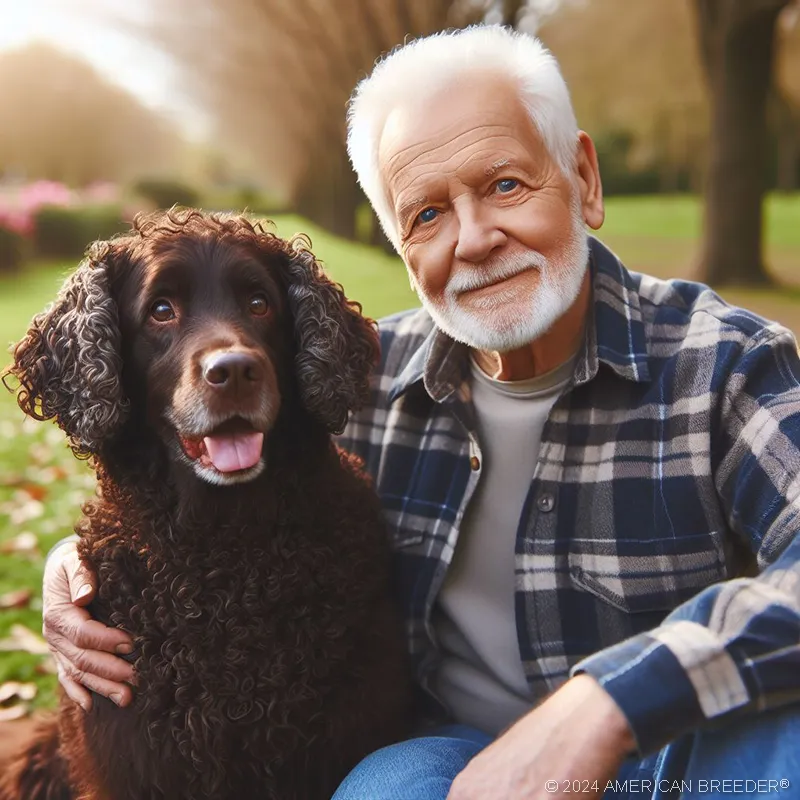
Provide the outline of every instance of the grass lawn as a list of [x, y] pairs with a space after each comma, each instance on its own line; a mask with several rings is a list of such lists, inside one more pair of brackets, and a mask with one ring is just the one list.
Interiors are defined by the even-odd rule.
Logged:
[[[62, 434], [52, 425], [24, 421], [11, 396], [0, 390], [0, 608], [8, 592], [28, 589], [32, 599], [21, 608], [0, 610], [0, 684], [7, 680], [36, 681], [40, 691], [34, 705], [51, 705], [56, 678], [41, 670], [47, 659], [24, 652], [4, 651], [2, 642], [9, 637], [14, 626], [22, 625], [37, 633], [41, 627], [40, 586], [44, 555], [57, 540], [70, 532], [81, 501], [89, 496], [95, 481], [85, 465], [76, 461], [65, 447]], [[613, 198], [608, 201], [606, 222], [599, 235], [631, 267], [663, 277], [692, 277], [701, 226], [699, 203], [691, 197]], [[287, 236], [300, 231], [310, 234], [314, 250], [352, 298], [361, 301], [367, 314], [376, 318], [417, 304], [400, 260], [366, 247], [338, 240], [295, 217], [281, 217], [276, 220], [279, 233]], [[0, 279], [0, 340], [5, 345], [22, 336], [31, 317], [51, 300], [71, 265], [42, 264], [14, 276]], [[768, 265], [784, 283], [800, 287], [800, 195], [769, 198], [766, 217]], [[725, 298], [785, 324], [800, 334], [800, 288], [756, 292], [724, 291]], [[19, 538], [16, 551], [3, 553]]]

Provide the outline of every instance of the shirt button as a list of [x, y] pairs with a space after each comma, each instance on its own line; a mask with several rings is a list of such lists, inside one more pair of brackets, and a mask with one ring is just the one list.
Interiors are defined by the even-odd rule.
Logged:
[[470, 456], [470, 466], [473, 471], [477, 471], [480, 467], [480, 459], [476, 455]]
[[542, 512], [547, 513], [553, 510], [555, 503], [555, 496], [550, 492], [544, 492], [537, 498], [537, 508]]

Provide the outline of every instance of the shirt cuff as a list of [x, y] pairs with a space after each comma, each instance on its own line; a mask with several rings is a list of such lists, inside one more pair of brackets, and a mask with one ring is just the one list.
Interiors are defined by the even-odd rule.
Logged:
[[570, 672], [570, 676], [584, 673], [594, 677], [616, 702], [630, 725], [637, 745], [638, 755], [642, 758], [658, 750], [682, 734], [699, 727], [707, 718], [694, 684], [675, 654], [664, 642], [649, 634], [642, 634], [605, 649], [577, 663]]

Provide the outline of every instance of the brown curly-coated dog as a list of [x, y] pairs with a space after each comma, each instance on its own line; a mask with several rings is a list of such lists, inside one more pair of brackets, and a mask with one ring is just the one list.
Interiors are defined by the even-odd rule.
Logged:
[[411, 705], [404, 640], [389, 594], [388, 542], [379, 503], [356, 459], [338, 451], [331, 438], [365, 397], [378, 346], [374, 324], [329, 280], [301, 241], [287, 242], [240, 217], [191, 211], [161, 213], [138, 219], [129, 235], [91, 246], [88, 257], [65, 284], [52, 307], [35, 318], [25, 338], [16, 347], [10, 373], [19, 381], [18, 403], [32, 418], [58, 421], [77, 456], [93, 458], [102, 498], [87, 504], [79, 526], [79, 551], [99, 574], [99, 594], [91, 610], [95, 617], [132, 633], [137, 681], [134, 704], [124, 709], [95, 694], [89, 715], [63, 696], [57, 720], [46, 724], [0, 780], [2, 800], [249, 800], [311, 800], [329, 798], [345, 774], [367, 753], [406, 735]]

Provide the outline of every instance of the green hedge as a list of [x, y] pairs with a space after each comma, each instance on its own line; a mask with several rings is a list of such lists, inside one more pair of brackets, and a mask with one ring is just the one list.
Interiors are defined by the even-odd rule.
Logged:
[[90, 242], [100, 239], [107, 239], [130, 228], [122, 221], [120, 208], [113, 206], [103, 206], [72, 208], [48, 206], [42, 208], [35, 214], [34, 250], [37, 257], [52, 259], [67, 258], [81, 258]]
[[159, 179], [142, 179], [134, 184], [132, 189], [137, 195], [150, 202], [160, 209], [168, 209], [174, 205], [190, 207], [197, 207], [200, 203], [200, 197], [198, 192], [190, 186], [177, 180]]
[[23, 237], [16, 232], [0, 227], [0, 272], [9, 272], [15, 270], [20, 267], [24, 258], [25, 244]]

